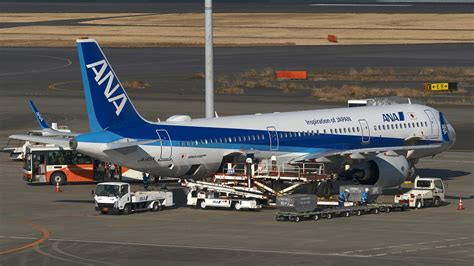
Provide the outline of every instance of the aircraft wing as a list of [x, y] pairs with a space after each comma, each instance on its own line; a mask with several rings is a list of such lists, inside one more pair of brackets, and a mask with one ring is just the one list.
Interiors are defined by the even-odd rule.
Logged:
[[23, 134], [15, 134], [10, 136], [9, 137], [9, 138], [39, 143], [49, 144], [53, 144], [62, 147], [69, 147], [69, 141], [71, 141], [67, 138], [61, 137], [55, 137], [35, 136]]
[[320, 152], [312, 153], [302, 156], [294, 158], [291, 162], [297, 162], [313, 160], [317, 162], [324, 162], [328, 163], [332, 161], [331, 159], [338, 157], [344, 157], [352, 159], [361, 159], [359, 160], [367, 159], [379, 153], [389, 153], [389, 155], [400, 155], [410, 150], [430, 149], [439, 148], [442, 144], [431, 144], [427, 145], [420, 145], [402, 146], [386, 147], [368, 148], [347, 150], [341, 149], [333, 149]]

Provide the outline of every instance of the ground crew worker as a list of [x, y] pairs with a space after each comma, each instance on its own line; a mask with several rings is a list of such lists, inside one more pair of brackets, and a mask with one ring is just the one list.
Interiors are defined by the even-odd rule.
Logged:
[[338, 203], [340, 208], [344, 207], [344, 204], [347, 200], [348, 202], [349, 194], [349, 190], [347, 189], [343, 190], [345, 191], [341, 191], [338, 197]]
[[363, 205], [367, 205], [368, 201], [369, 188], [365, 188], [365, 189], [361, 194], [361, 204]]
[[111, 164], [109, 169], [110, 175], [110, 176], [112, 180], [115, 179], [116, 169], [116, 168], [115, 164]]
[[145, 190], [148, 190], [149, 182], [149, 175], [146, 173], [144, 171], [142, 175], [143, 179], [143, 185]]

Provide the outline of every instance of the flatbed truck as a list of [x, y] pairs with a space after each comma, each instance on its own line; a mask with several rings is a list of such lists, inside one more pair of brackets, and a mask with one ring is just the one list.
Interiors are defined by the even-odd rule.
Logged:
[[408, 204], [409, 207], [419, 209], [423, 207], [439, 207], [445, 200], [445, 192], [446, 186], [440, 178], [424, 178], [416, 177], [415, 180], [413, 189], [401, 195], [396, 195], [394, 199], [394, 203], [403, 203]]
[[97, 185], [94, 195], [95, 205], [96, 210], [103, 214], [129, 214], [133, 212], [149, 210], [152, 211], [158, 211], [165, 207], [170, 207], [174, 205], [173, 198], [173, 193], [169, 191], [143, 191], [131, 192], [130, 188], [130, 184], [122, 182], [105, 182]]
[[399, 210], [403, 211], [407, 209], [407, 207], [405, 204], [395, 203], [376, 203], [372, 204], [362, 205], [347, 206], [343, 207], [325, 208], [317, 208], [316, 210], [308, 212], [276, 212], [276, 221], [290, 221], [299, 222], [303, 220], [312, 220], [317, 221], [322, 218], [331, 219], [338, 216], [349, 217], [353, 215], [359, 216], [370, 213], [377, 214], [381, 212], [390, 212], [393, 210]]

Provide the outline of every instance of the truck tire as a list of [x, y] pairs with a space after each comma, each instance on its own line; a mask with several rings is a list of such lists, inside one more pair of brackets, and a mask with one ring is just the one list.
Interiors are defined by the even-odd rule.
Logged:
[[57, 171], [59, 172], [55, 172], [51, 175], [50, 180], [51, 185], [56, 185], [56, 183], [59, 183], [59, 185], [65, 185], [66, 183], [66, 176], [63, 172]]
[[300, 222], [301, 221], [301, 217], [299, 216], [295, 216], [294, 221], [296, 222]]
[[379, 214], [380, 210], [377, 208], [376, 207], [373, 211], [374, 214]]
[[332, 192], [332, 184], [329, 182], [328, 182], [325, 181], [320, 183], [317, 189], [317, 191], [316, 195], [319, 197], [329, 198], [331, 196]]
[[435, 197], [433, 200], [432, 206], [435, 207], [439, 207], [441, 205], [441, 201], [439, 197]]
[[356, 213], [357, 216], [361, 216], [362, 214], [361, 210], [357, 210]]
[[154, 212], [156, 212], [160, 210], [160, 207], [158, 203], [156, 202], [154, 202], [152, 206], [152, 207], [151, 211]]
[[390, 207], [386, 207], [385, 210], [386, 213], [390, 213], [391, 212], [391, 208]]
[[130, 204], [125, 204], [124, 208], [122, 212], [124, 215], [129, 215], [131, 212], [131, 208]]
[[332, 213], [328, 213], [326, 216], [327, 219], [332, 219], [333, 217]]
[[199, 208], [204, 209], [206, 208], [206, 204], [204, 200], [202, 200], [197, 204], [199, 204]]
[[422, 208], [422, 201], [421, 200], [417, 200], [415, 204], [415, 208], [418, 209]]
[[236, 202], [234, 206], [234, 208], [236, 211], [240, 211], [242, 207], [240, 203], [241, 202]]
[[344, 211], [344, 217], [350, 217], [351, 215], [350, 211], [346, 211], [345, 213]]
[[320, 219], [320, 215], [318, 214], [317, 214], [313, 216], [313, 220], [316, 221], [318, 221]]

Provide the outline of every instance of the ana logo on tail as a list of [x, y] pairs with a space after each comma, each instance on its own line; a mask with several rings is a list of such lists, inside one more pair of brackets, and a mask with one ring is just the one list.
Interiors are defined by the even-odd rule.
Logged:
[[118, 80], [116, 84], [112, 89], [112, 85], [114, 80], [114, 76], [110, 68], [108, 73], [104, 75], [108, 65], [104, 59], [87, 65], [86, 66], [89, 70], [91, 67], [94, 72], [95, 76], [95, 80], [99, 86], [100, 85], [107, 81], [107, 85], [104, 91], [104, 94], [108, 101], [113, 103], [116, 109], [116, 115], [119, 116], [128, 99], [123, 92], [117, 95], [112, 97], [112, 96], [117, 90], [120, 86]]

